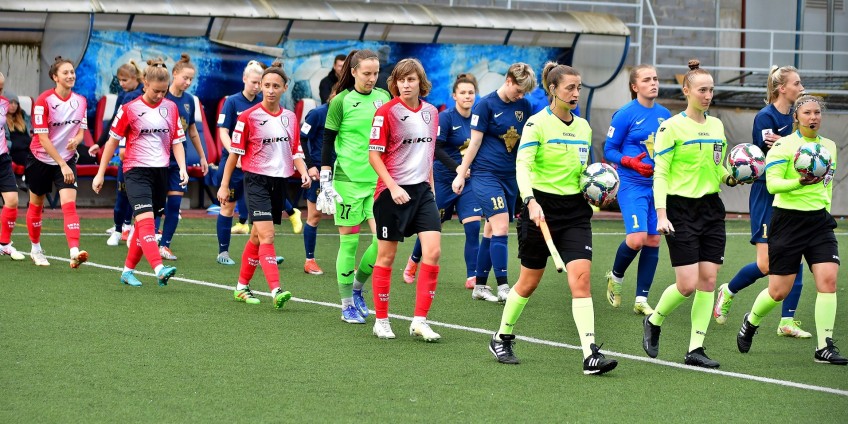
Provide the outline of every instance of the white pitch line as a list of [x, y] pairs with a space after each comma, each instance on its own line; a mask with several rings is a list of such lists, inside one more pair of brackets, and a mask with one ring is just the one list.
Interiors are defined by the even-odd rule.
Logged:
[[[626, 236], [625, 232], [594, 232], [592, 236]], [[180, 237], [187, 236], [196, 236], [211, 237], [218, 235], [215, 233], [182, 233], [176, 235]], [[82, 233], [81, 236], [91, 237], [100, 236], [108, 239], [108, 233]], [[732, 232], [725, 235], [730, 236], [741, 236], [750, 237], [750, 232]], [[451, 232], [442, 232], [441, 236], [465, 236], [465, 233]], [[278, 233], [274, 236], [295, 237], [302, 237], [302, 234], [282, 233]], [[323, 237], [337, 237], [339, 234], [331, 233], [320, 233], [316, 236]], [[65, 233], [42, 233], [41, 236], [60, 236], [64, 237]], [[371, 232], [364, 232], [359, 235], [362, 237], [371, 236]], [[848, 236], [848, 233], [835, 233], [836, 237]], [[248, 236], [245, 234], [232, 234], [233, 237]], [[511, 231], [510, 236], [516, 236], [516, 233]]]
[[[683, 364], [646, 357], [611, 351], [605, 351], [605, 355], [638, 361], [695, 372], [699, 372], [795, 388], [833, 394], [848, 397], [848, 390], [839, 389], [765, 377], [741, 373], [687, 366]], [[580, 346], [531, 337], [523, 336], [516, 336], [518, 340], [546, 346], [576, 350], [582, 350]], [[491, 336], [494, 333], [490, 330], [454, 324], [428, 320], [429, 324], [436, 326]], [[224, 285], [216, 283], [179, 277], [172, 277], [169, 281], [177, 281], [214, 288], [229, 290], [233, 290], [233, 285]], [[291, 301], [341, 309], [339, 304], [300, 298], [292, 296]], [[121, 272], [123, 268], [87, 262], [83, 265]], [[411, 317], [390, 313], [390, 317], [406, 321], [412, 321]], [[71, 262], [66, 258], [55, 256], [47, 256], [48, 258], [66, 262]], [[253, 291], [254, 294], [271, 297], [271, 293], [259, 291]], [[137, 274], [155, 277], [154, 273], [148, 272], [136, 271]]]

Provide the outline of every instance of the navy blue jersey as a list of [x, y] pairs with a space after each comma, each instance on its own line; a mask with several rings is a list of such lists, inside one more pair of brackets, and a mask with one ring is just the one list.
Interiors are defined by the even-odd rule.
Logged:
[[[253, 100], [247, 99], [241, 91], [227, 97], [217, 120], [217, 127], [227, 129], [231, 138], [239, 116], [239, 115], [262, 101], [262, 95], [256, 95]], [[221, 158], [219, 164], [225, 164], [229, 154], [228, 150], [222, 146]]]
[[300, 138], [302, 147], [305, 153], [307, 153], [312, 165], [320, 169], [321, 165], [321, 157], [323, 142], [324, 127], [329, 107], [329, 103], [325, 103], [309, 111], [304, 119], [304, 123], [301, 127], [301, 134]]
[[[173, 101], [177, 105], [180, 117], [180, 121], [186, 136], [186, 143], [184, 144], [185, 154], [185, 161], [186, 165], [199, 163], [199, 154], [195, 151], [194, 146], [190, 139], [189, 132], [189, 127], [195, 124], [195, 108], [194, 97], [185, 91], [182, 96], [178, 97], [174, 96], [169, 90], [164, 98]], [[172, 149], [171, 154], [171, 164], [175, 165], [176, 161]]]
[[[768, 153], [769, 149], [765, 143], [764, 138], [766, 134], [770, 132], [784, 138], [793, 132], [793, 120], [792, 111], [788, 114], [784, 115], [771, 103], [760, 110], [754, 118], [752, 133], [752, 143], [760, 147], [764, 154]], [[765, 183], [766, 179], [765, 172], [756, 182]]]
[[501, 100], [496, 91], [485, 96], [472, 107], [471, 129], [479, 131], [483, 133], [482, 143], [472, 165], [472, 174], [476, 171], [483, 171], [502, 176], [514, 178], [516, 173], [515, 164], [517, 149], [525, 122], [532, 114], [532, 108], [530, 102], [523, 98], [515, 102], [508, 103]]
[[[463, 117], [456, 108], [442, 111], [439, 115], [439, 133], [437, 138], [438, 146], [446, 153], [459, 165], [462, 161], [462, 157], [470, 142], [471, 126], [471, 117]], [[452, 181], [456, 176], [456, 170], [447, 166], [438, 160], [434, 162], [434, 178], [438, 180], [447, 181]]]
[[612, 119], [604, 147], [604, 155], [607, 162], [618, 164], [618, 173], [623, 185], [631, 184], [648, 187], [652, 187], [652, 178], [643, 176], [634, 170], [620, 165], [623, 156], [635, 157], [642, 153], [648, 154], [642, 161], [654, 166], [654, 137], [661, 123], [672, 116], [669, 110], [656, 102], [652, 108], [645, 107], [634, 99], [614, 113]]

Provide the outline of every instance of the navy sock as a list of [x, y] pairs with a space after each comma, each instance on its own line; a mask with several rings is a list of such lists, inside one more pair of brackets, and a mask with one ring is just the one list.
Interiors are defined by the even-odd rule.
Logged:
[[799, 301], [803, 286], [803, 264], [801, 264], [793, 284], [793, 286], [790, 292], [784, 300], [782, 306], [782, 317], [794, 317], [797, 306]]
[[498, 285], [507, 284], [508, 248], [508, 235], [498, 236], [493, 235], [491, 239], [491, 245], [490, 250], [492, 261], [492, 266], [494, 270]]
[[760, 270], [755, 262], [746, 265], [741, 268], [729, 283], [728, 287], [731, 292], [735, 294], [754, 283], [757, 280], [765, 276]]
[[477, 260], [477, 267], [475, 273], [477, 285], [486, 285], [492, 265], [490, 249], [491, 245], [491, 239], [484, 236], [480, 243]]
[[416, 238], [416, 242], [415, 243], [411, 254], [410, 257], [414, 262], [419, 263], [421, 259], [422, 253], [422, 249], [420, 239]]
[[229, 250], [231, 239], [231, 229], [233, 217], [227, 217], [219, 214], [217, 220], [216, 226], [218, 242], [219, 242], [219, 253], [221, 253]]
[[241, 195], [237, 200], [236, 208], [239, 215], [239, 223], [244, 224], [248, 221], [248, 209], [246, 204], [245, 195]]
[[123, 225], [131, 225], [133, 221], [133, 211], [125, 192], [121, 192], [118, 196], [123, 196], [126, 201], [126, 206], [124, 211], [123, 220]]
[[305, 222], [303, 231], [305, 252], [306, 258], [310, 259], [314, 258], [314, 254], [317, 238], [317, 227], [311, 225]]
[[156, 215], [154, 218], [154, 232], [157, 233], [159, 232], [161, 221], [161, 215]]
[[169, 195], [167, 199], [165, 211], [165, 221], [163, 227], [162, 226], [163, 232], [160, 242], [160, 246], [169, 247], [178, 225], [181, 200], [182, 200], [182, 195]]
[[294, 210], [292, 205], [287, 198], [286, 200], [285, 198], [285, 203], [284, 208], [285, 206], [285, 212], [286, 212], [288, 216], [292, 216], [294, 214]]
[[132, 210], [128, 200], [126, 193], [121, 190], [117, 191], [116, 199], [113, 212], [113, 219], [115, 226], [115, 231], [121, 232], [124, 224], [126, 220], [127, 212]]
[[466, 263], [467, 278], [474, 277], [477, 263], [479, 246], [480, 244], [479, 239], [480, 225], [480, 221], [472, 221], [463, 225], [466, 238], [464, 252], [465, 263]]
[[622, 241], [618, 248], [614, 261], [612, 269], [613, 275], [619, 278], [623, 277], [628, 267], [639, 253], [639, 250], [631, 249], [626, 243], [626, 241]]
[[638, 269], [636, 285], [636, 296], [642, 296], [647, 297], [653, 281], [658, 263], [659, 247], [642, 246], [641, 252], [638, 264]]

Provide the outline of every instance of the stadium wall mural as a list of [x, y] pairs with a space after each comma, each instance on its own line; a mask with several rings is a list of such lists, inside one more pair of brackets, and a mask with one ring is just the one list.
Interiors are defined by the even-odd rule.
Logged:
[[[430, 44], [358, 41], [289, 40], [278, 46], [282, 49], [285, 70], [292, 80], [283, 102], [284, 106], [291, 109], [297, 100], [308, 97], [318, 100], [318, 84], [332, 68], [334, 57], [338, 54], [346, 54], [352, 49], [368, 48], [376, 51], [391, 64], [409, 56], [421, 60], [434, 87], [427, 100], [435, 105], [452, 104], [450, 90], [456, 74], [470, 71], [478, 78], [481, 95], [499, 88], [509, 64], [521, 60], [539, 71], [546, 61], [564, 57], [568, 50], [555, 48], [482, 45]], [[189, 53], [197, 70], [197, 77], [188, 92], [199, 97], [209, 113], [213, 113], [219, 99], [242, 89], [241, 73], [246, 63], [253, 58], [269, 64], [276, 58], [219, 44], [202, 37], [176, 37], [145, 33], [129, 33], [122, 31], [93, 31], [88, 48], [77, 70], [78, 81], [74, 90], [88, 98], [89, 114], [93, 116], [97, 101], [104, 94], [117, 93], [120, 88], [114, 75], [116, 68], [130, 59], [135, 59], [143, 71], [147, 58], [163, 57], [170, 70], [182, 53]]]

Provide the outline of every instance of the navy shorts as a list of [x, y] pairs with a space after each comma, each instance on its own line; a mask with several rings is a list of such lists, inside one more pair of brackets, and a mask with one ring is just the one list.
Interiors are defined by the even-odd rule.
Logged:
[[168, 191], [175, 191], [185, 193], [186, 189], [186, 186], [182, 186], [179, 173], [179, 166], [175, 164], [171, 164], [168, 168]]
[[0, 155], [0, 192], [4, 193], [9, 192], [17, 192], [17, 182], [11, 165], [12, 163], [11, 156], [7, 153]]
[[757, 180], [752, 185], [749, 200], [750, 221], [751, 229], [751, 244], [764, 243], [768, 243], [769, 225], [772, 220], [774, 195], [768, 192], [766, 184], [764, 180]]
[[320, 183], [316, 181], [312, 181], [311, 187], [304, 192], [305, 196], [307, 200], [312, 203], [317, 203], [318, 192], [320, 191]]
[[449, 181], [435, 179], [435, 186], [436, 205], [439, 210], [443, 222], [451, 219], [452, 215], [456, 213], [460, 221], [464, 220], [467, 218], [482, 215], [482, 207], [479, 206], [478, 200], [474, 193], [472, 186], [472, 179], [468, 179], [461, 195], [454, 193], [451, 186], [453, 180]]
[[657, 226], [657, 216], [654, 201], [652, 187], [648, 186], [630, 185], [622, 185], [617, 196], [618, 201], [627, 234], [645, 232], [650, 235], [658, 235]]
[[478, 207], [482, 208], [482, 214], [488, 218], [503, 213], [507, 213], [510, 223], [513, 219], [518, 192], [517, 182], [515, 176], [504, 177], [483, 171], [472, 171], [472, 177], [474, 180], [474, 193], [478, 203]]

